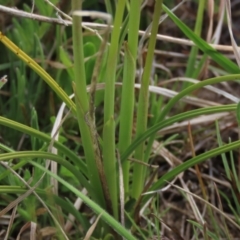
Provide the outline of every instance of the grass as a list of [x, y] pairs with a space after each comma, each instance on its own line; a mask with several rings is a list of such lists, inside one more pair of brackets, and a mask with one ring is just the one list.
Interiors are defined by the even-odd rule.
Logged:
[[[206, 1], [183, 2], [176, 6], [174, 1], [155, 1], [154, 6], [143, 5], [137, 0], [111, 2], [107, 0], [101, 4], [94, 0], [87, 3], [75, 0], [69, 2], [53, 1], [37, 1], [34, 5], [34, 13], [53, 18], [56, 10], [61, 17], [49, 23], [32, 20], [39, 17], [31, 14], [22, 18], [11, 17], [4, 23], [0, 34], [1, 48], [0, 73], [0, 123], [1, 127], [0, 158], [0, 223], [1, 227], [0, 236], [4, 239], [14, 239], [28, 237], [32, 239], [47, 239], [50, 235], [55, 239], [231, 239], [238, 237], [240, 204], [239, 121], [238, 87], [240, 76], [240, 71], [235, 59], [239, 58], [235, 42], [228, 43], [215, 27], [205, 23], [211, 20], [222, 28], [227, 26], [231, 34], [230, 9], [228, 4], [218, 6]], [[160, 34], [171, 36], [171, 31], [175, 37], [191, 39], [193, 47], [181, 46], [176, 43], [158, 41]], [[225, 51], [219, 52], [211, 43], [219, 44], [220, 39], [226, 45], [231, 45], [236, 58], [229, 58]], [[30, 13], [32, 5], [18, 4], [18, 8]], [[224, 20], [220, 15], [225, 10], [230, 17]], [[13, 1], [6, 1], [6, 5], [15, 6]], [[195, 13], [196, 19], [189, 13], [189, 9]], [[70, 8], [73, 14], [67, 15]], [[144, 29], [145, 35], [139, 35]]]

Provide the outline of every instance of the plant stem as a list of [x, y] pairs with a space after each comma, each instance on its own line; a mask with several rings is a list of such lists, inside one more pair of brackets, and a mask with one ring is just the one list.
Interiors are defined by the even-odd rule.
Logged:
[[[137, 0], [131, 0], [130, 5], [129, 19], [128, 40], [128, 45], [126, 42], [125, 47], [124, 69], [123, 76], [123, 83], [121, 101], [120, 118], [119, 141], [119, 149], [121, 155], [131, 143], [132, 135], [133, 114], [134, 104], [134, 86], [136, 71], [137, 48], [138, 46], [138, 32], [140, 20], [141, 6], [141, 1]], [[130, 163], [129, 161], [125, 161], [122, 166], [123, 170], [124, 185], [125, 193], [128, 193], [129, 189], [129, 171]]]
[[[153, 17], [152, 28], [148, 49], [146, 60], [143, 73], [139, 98], [139, 102], [137, 116], [137, 122], [136, 137], [138, 137], [146, 131], [147, 125], [148, 106], [149, 98], [148, 100], [149, 90], [148, 92], [149, 81], [151, 74], [153, 60], [154, 56], [154, 52], [156, 41], [156, 36], [158, 32], [158, 28], [159, 20], [162, 8], [162, 0], [157, 0], [155, 4], [154, 13]], [[144, 166], [141, 164], [135, 164], [134, 167], [133, 177], [132, 196], [133, 198], [137, 199], [140, 195], [143, 189], [143, 187], [145, 176], [143, 176], [143, 170]], [[143, 142], [136, 148], [135, 155], [136, 160], [144, 161], [144, 153], [145, 143]]]
[[117, 172], [117, 163], [115, 153], [115, 126], [114, 115], [115, 93], [115, 84], [117, 59], [119, 48], [119, 38], [120, 34], [123, 15], [125, 7], [125, 1], [123, 0], [122, 1], [118, 1], [116, 9], [117, 9], [114, 21], [114, 25], [111, 37], [111, 41], [109, 49], [109, 53], [107, 61], [106, 80], [104, 100], [104, 117], [103, 140], [103, 152], [104, 168], [106, 176], [113, 207], [114, 215], [115, 218], [118, 219], [118, 195]]
[[[192, 76], [194, 73], [195, 66], [198, 52], [198, 48], [197, 46], [193, 46], [191, 49], [190, 55], [189, 55], [187, 67], [186, 72], [186, 77], [192, 77]], [[194, 31], [197, 36], [200, 36], [201, 34], [202, 28], [203, 18], [205, 3], [206, 2], [205, 0], [201, 0], [200, 2], [199, 0], [198, 8], [197, 17]], [[189, 83], [185, 86], [185, 87], [189, 86]]]
[[[83, 51], [83, 39], [81, 21], [81, 17], [77, 16], [73, 14], [73, 23], [72, 27], [73, 35], [73, 40], [74, 62], [75, 84], [74, 86], [75, 98], [77, 109], [77, 118], [81, 135], [83, 146], [87, 164], [88, 172], [89, 179], [92, 186], [95, 191], [93, 198], [98, 204], [104, 208], [106, 207], [104, 198], [100, 179], [95, 157], [95, 142], [92, 135], [88, 124], [86, 118], [89, 112], [89, 104], [88, 97], [86, 89], [86, 80], [84, 60]], [[76, 0], [72, 0], [72, 11], [81, 10], [82, 1]]]

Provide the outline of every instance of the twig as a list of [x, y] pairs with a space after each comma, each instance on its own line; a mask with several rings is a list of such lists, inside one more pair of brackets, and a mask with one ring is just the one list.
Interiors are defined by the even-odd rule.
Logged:
[[[72, 25], [72, 22], [68, 20], [64, 20], [64, 21], [61, 19], [48, 17], [36, 14], [30, 13], [28, 13], [24, 11], [11, 8], [0, 5], [0, 12], [4, 12], [11, 15], [18, 17], [29, 18], [33, 20], [37, 20], [38, 21], [52, 23], [60, 25]], [[191, 41], [186, 39], [176, 38], [164, 35], [158, 34], [157, 35], [157, 40], [159, 40], [178, 44], [183, 45], [191, 46], [195, 46], [195, 44]], [[100, 29], [104, 29], [108, 27], [108, 25], [106, 24], [95, 23], [89, 22], [82, 22], [82, 26], [88, 29], [89, 31], [91, 26], [91, 28]], [[229, 46], [223, 45], [213, 44], [209, 44], [209, 47], [210, 46], [217, 50], [229, 52], [233, 52], [233, 47], [228, 45]], [[145, 31], [139, 31], [139, 35], [141, 36], [145, 35]], [[96, 33], [96, 31], [92, 29], [90, 30]], [[239, 46], [238, 49], [240, 50]]]
[[[63, 25], [63, 21], [59, 19], [55, 18], [52, 18], [36, 14], [32, 13], [30, 13], [20, 10], [13, 8], [6, 7], [2, 5], [0, 5], [0, 12], [3, 12], [14, 16], [26, 18], [29, 18], [33, 20], [36, 20], [44, 22], [53, 23]], [[70, 25], [73, 23], [70, 21], [65, 20], [66, 23]]]
[[68, 15], [66, 14], [58, 8], [52, 3], [48, 0], [44, 0], [44, 1], [56, 10], [58, 14], [60, 14], [70, 21], [72, 21], [72, 18]]

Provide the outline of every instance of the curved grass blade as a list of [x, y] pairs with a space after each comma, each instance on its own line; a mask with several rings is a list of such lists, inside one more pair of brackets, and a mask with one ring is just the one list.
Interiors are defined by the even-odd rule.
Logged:
[[12, 159], [21, 158], [27, 159], [28, 158], [38, 158], [49, 159], [54, 161], [58, 163], [66, 168], [74, 174], [74, 175], [79, 181], [88, 191], [92, 192], [92, 189], [88, 181], [84, 178], [80, 178], [79, 175], [80, 175], [78, 169], [76, 168], [70, 163], [66, 160], [59, 156], [55, 154], [50, 153], [41, 151], [19, 151], [17, 152], [13, 152], [0, 154], [0, 161], [7, 161]]
[[231, 75], [222, 76], [208, 79], [207, 79], [191, 86], [183, 90], [169, 101], [168, 102], [161, 113], [159, 119], [159, 121], [163, 120], [178, 101], [192, 92], [203, 87], [208, 85], [210, 86], [217, 83], [227, 81], [236, 80], [240, 78], [240, 75], [238, 74], [233, 74]]
[[101, 218], [110, 226], [121, 236], [126, 239], [131, 240], [136, 240], [136, 238], [126, 229], [117, 221], [103, 209], [100, 206], [83, 194], [77, 189], [63, 179], [49, 171], [50, 170], [47, 170], [42, 166], [32, 161], [30, 161], [31, 164], [41, 169], [46, 172], [50, 175], [56, 179], [71, 191], [77, 196], [82, 199], [84, 203], [88, 205], [95, 213], [99, 215], [101, 214]]
[[186, 25], [173, 13], [163, 4], [163, 9], [173, 21], [189, 39], [191, 39], [198, 47], [201, 50], [209, 56], [224, 69], [228, 72], [233, 74], [240, 73], [240, 70], [238, 66], [233, 62], [219, 52], [213, 48], [205, 41], [201, 38], [199, 37]]
[[[90, 223], [84, 219], [84, 216], [78, 211], [76, 209], [69, 201], [61, 198], [55, 195], [52, 195], [53, 201], [54, 202], [58, 205], [61, 206], [62, 209], [71, 214], [72, 214], [81, 225], [82, 228], [83, 226], [84, 231], [87, 231], [89, 229], [90, 225]], [[4, 193], [5, 194], [16, 194], [14, 195], [20, 194], [24, 194], [27, 190], [27, 188], [18, 186], [12, 186], [6, 185], [8, 186], [2, 185], [0, 187], [0, 194]], [[40, 197], [46, 199], [46, 204], [50, 207], [52, 206], [48, 204], [49, 193], [48, 190], [44, 190], [37, 188], [36, 187], [35, 191]]]
[[181, 121], [195, 117], [205, 114], [209, 114], [223, 112], [235, 111], [238, 105], [234, 104], [230, 104], [232, 105], [217, 106], [199, 109], [194, 110], [176, 115], [166, 120], [164, 120], [156, 124], [150, 128], [143, 134], [134, 140], [133, 142], [123, 154], [122, 153], [121, 160], [122, 162], [126, 160], [129, 156], [141, 142], [145, 141], [145, 140], [158, 131], [163, 128], [171, 125], [177, 122]]
[[[240, 140], [233, 142], [209, 151], [199, 155], [179, 165], [169, 172], [163, 175], [149, 190], [151, 193], [151, 191], [155, 191], [161, 189], [166, 183], [166, 182], [170, 181], [179, 174], [185, 171], [191, 167], [209, 159], [218, 155], [231, 151], [240, 147]], [[147, 201], [151, 196], [151, 194], [147, 195], [143, 198], [143, 203]]]
[[237, 105], [236, 114], [238, 124], [240, 124], [240, 101]]
[[[3, 125], [16, 130], [40, 139], [48, 144], [50, 144], [52, 140], [50, 136], [42, 132], [32, 128], [25, 125], [6, 118], [0, 116], [0, 125]], [[57, 148], [60, 152], [66, 155], [66, 157], [67, 157], [77, 165], [78, 165], [81, 170], [82, 173], [87, 176], [88, 174], [87, 168], [85, 164], [79, 157], [75, 155], [73, 151], [65, 146], [59, 142], [58, 141], [54, 141], [53, 144], [53, 146]], [[79, 174], [79, 178], [80, 178], [82, 174], [80, 172]]]
[[68, 107], [73, 110], [74, 113], [76, 113], [76, 107], [74, 103], [68, 96], [64, 91], [48, 73], [30, 57], [24, 52], [19, 48], [9, 39], [0, 31], [0, 41], [10, 50], [19, 58], [22, 60], [31, 68], [41, 77], [43, 78], [43, 79], [60, 98], [63, 102], [65, 102]]

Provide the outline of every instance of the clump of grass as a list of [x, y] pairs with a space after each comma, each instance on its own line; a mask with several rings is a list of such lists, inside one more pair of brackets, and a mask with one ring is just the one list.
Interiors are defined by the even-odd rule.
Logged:
[[[213, 28], [204, 29], [204, 12], [208, 12], [212, 23], [216, 7], [205, 1], [199, 1], [196, 6], [198, 11], [194, 32], [174, 12], [191, 6], [184, 1], [171, 10], [159, 0], [155, 2], [150, 19], [151, 23], [143, 36], [139, 37], [142, 17], [149, 18], [140, 10], [152, 11], [137, 0], [112, 2], [105, 0], [106, 13], [95, 11], [85, 11], [81, 1], [71, 0], [72, 16], [67, 15], [60, 10], [59, 1], [48, 2], [38, 1], [33, 7], [39, 14], [51, 17], [56, 10], [60, 19], [50, 19], [51, 24], [35, 22], [31, 18], [40, 18], [32, 13], [21, 20], [22, 24], [15, 20], [10, 33], [0, 33], [0, 41], [4, 44], [7, 58], [1, 65], [1, 70], [7, 69], [10, 81], [4, 86], [0, 83], [2, 99], [0, 123], [3, 128], [0, 159], [1, 205], [0, 220], [7, 224], [3, 231], [5, 238], [16, 237], [29, 233], [34, 240], [39, 233], [43, 238], [52, 235], [59, 239], [121, 239], [150, 239], [171, 237], [177, 239], [219, 239], [224, 237], [230, 240], [239, 229], [239, 165], [235, 163], [240, 142], [234, 133], [235, 112], [239, 115], [238, 98], [229, 92], [233, 81], [238, 84], [240, 72], [237, 64], [218, 51], [210, 42], [221, 37], [213, 34]], [[189, 60], [184, 54], [166, 52], [160, 44], [161, 58], [156, 57], [157, 39], [165, 37], [157, 34], [166, 31], [165, 19], [174, 23], [177, 30], [194, 43], [189, 52]], [[173, 62], [177, 62], [179, 57], [184, 59], [181, 76], [176, 68], [171, 69], [159, 64], [165, 55], [173, 57]], [[224, 24], [221, 16], [226, 8], [228, 19], [227, 23], [232, 36], [230, 2], [226, 0], [226, 5], [220, 5], [219, 25]], [[223, 130], [231, 127], [232, 137], [221, 137]], [[232, 45], [237, 60], [239, 58], [237, 46], [232, 37]], [[207, 29], [209, 34], [206, 42], [201, 33]], [[57, 36], [53, 44], [50, 34], [54, 30]], [[31, 7], [23, 5], [24, 12], [31, 12]], [[223, 103], [218, 96], [210, 98], [215, 93], [226, 99]], [[163, 81], [163, 76], [173, 76], [174, 78]], [[85, 17], [93, 18], [90, 23], [85, 22]], [[36, 33], [32, 39], [31, 31]], [[230, 197], [224, 190], [231, 192]]]

